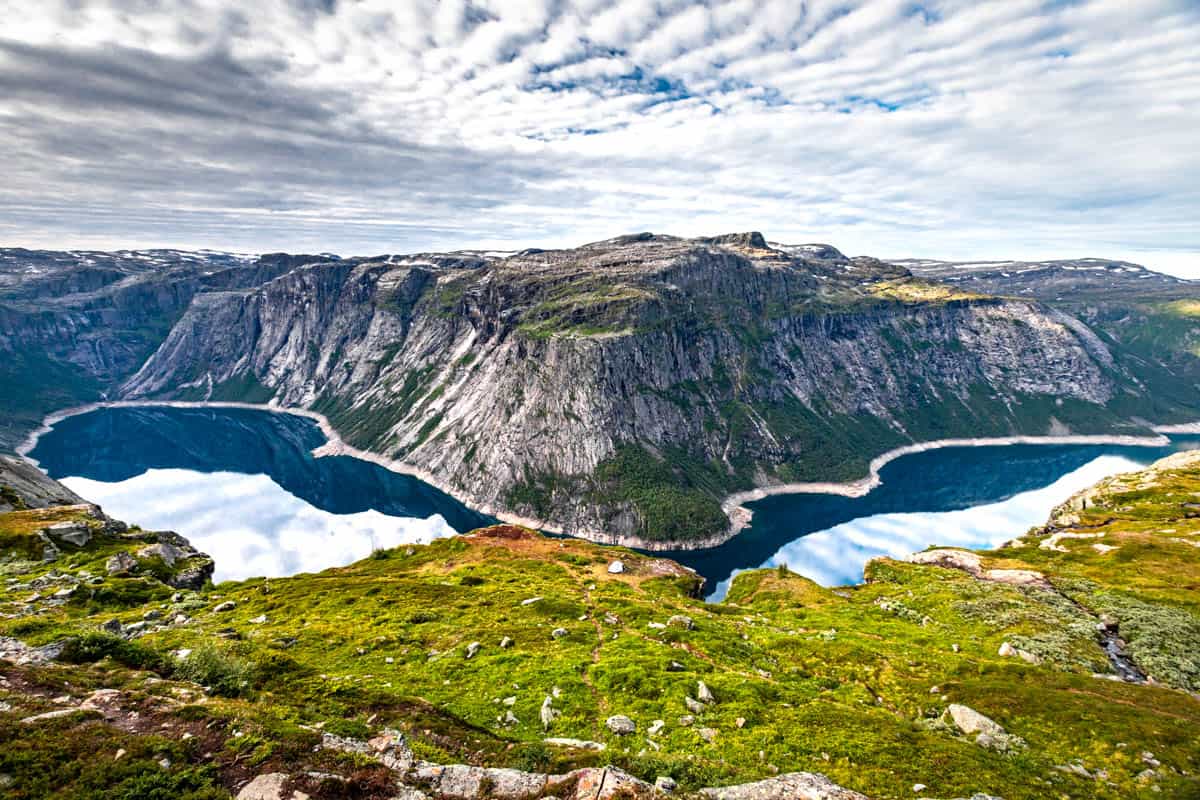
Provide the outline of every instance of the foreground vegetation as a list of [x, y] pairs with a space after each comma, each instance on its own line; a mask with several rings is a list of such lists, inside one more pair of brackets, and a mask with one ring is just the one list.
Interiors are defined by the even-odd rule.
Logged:
[[[283, 579], [258, 579], [180, 591], [165, 584], [172, 573], [147, 560], [126, 578], [108, 575], [107, 561], [130, 546], [130, 536], [84, 507], [21, 511], [0, 516], [0, 636], [11, 662], [0, 661], [0, 770], [6, 798], [226, 798], [254, 775], [278, 771], [301, 776], [311, 797], [394, 797], [395, 776], [374, 760], [321, 747], [323, 733], [362, 741], [389, 728], [405, 732], [418, 759], [553, 772], [611, 762], [648, 781], [671, 775], [683, 792], [798, 770], [818, 772], [872, 797], [964, 797], [980, 791], [1007, 798], [1200, 797], [1200, 456], [1178, 456], [1144, 473], [1108, 481], [1057, 510], [1049, 526], [994, 552], [935, 551], [910, 562], [872, 561], [864, 585], [832, 590], [781, 569], [741, 573], [719, 605], [698, 600], [698, 578], [670, 561], [507, 527], [377, 554], [348, 567]], [[951, 704], [967, 705], [1003, 726], [1006, 738], [991, 743], [961, 734], [945, 714]], [[81, 548], [61, 543], [57, 560], [44, 564], [42, 530], [59, 522], [85, 523], [95, 535]], [[1105, 643], [1149, 681], [1119, 681]], [[605, 724], [612, 715], [629, 716], [637, 732], [619, 735]], [[603, 751], [546, 743], [552, 737], [603, 744]]]

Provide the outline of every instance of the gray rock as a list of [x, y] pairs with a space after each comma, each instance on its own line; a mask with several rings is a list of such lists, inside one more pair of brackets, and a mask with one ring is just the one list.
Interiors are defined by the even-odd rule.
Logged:
[[947, 709], [947, 713], [960, 731], [966, 734], [976, 734], [980, 733], [1001, 734], [1005, 732], [1001, 726], [986, 716], [965, 705], [959, 704], [950, 704]]
[[403, 773], [411, 769], [415, 762], [414, 754], [403, 732], [389, 728], [382, 731], [379, 735], [368, 740], [368, 745], [379, 761], [390, 769]]
[[187, 558], [192, 554], [182, 548], [166, 542], [160, 542], [140, 548], [137, 552], [138, 559], [149, 559], [156, 558], [161, 560], [169, 567], [174, 566], [176, 562]]
[[101, 630], [114, 635], [122, 635], [123, 631], [123, 627], [120, 621], [116, 619], [111, 619], [101, 625]]
[[127, 577], [133, 574], [138, 568], [138, 563], [136, 559], [127, 552], [121, 551], [108, 558], [106, 562], [106, 571], [110, 576], [117, 577]]
[[703, 727], [698, 729], [697, 733], [698, 733], [701, 739], [708, 743], [714, 742], [717, 736], [718, 732], [716, 729], [708, 727]]
[[78, 547], [84, 547], [92, 538], [92, 530], [86, 523], [79, 521], [63, 521], [46, 527], [43, 532], [58, 542], [63, 542]]
[[681, 627], [687, 630], [691, 630], [695, 627], [693, 619], [689, 616], [678, 614], [670, 617], [667, 624], [671, 626]]
[[465, 658], [470, 659], [477, 655], [482, 645], [476, 641], [468, 644], [465, 653]]
[[636, 732], [636, 724], [630, 717], [623, 715], [615, 715], [609, 717], [606, 721], [606, 726], [609, 730], [618, 735], [629, 735]]
[[755, 782], [718, 788], [706, 788], [699, 791], [700, 796], [712, 800], [869, 800], [866, 796], [835, 784], [822, 774], [799, 772], [786, 774]]
[[507, 649], [513, 647], [515, 643], [513, 639], [508, 636], [504, 636], [501, 640], [499, 644], [500, 648]]
[[222, 613], [234, 610], [236, 607], [235, 601], [229, 600], [228, 601], [224, 601], [214, 606], [213, 611], [217, 613]]
[[641, 798], [650, 796], [653, 791], [653, 787], [616, 767], [609, 766], [601, 769], [596, 768], [577, 770], [563, 777], [561, 781], [551, 780], [548, 784], [549, 789], [560, 783], [567, 787], [574, 782], [574, 790], [569, 796], [571, 800], [617, 800], [617, 798]]
[[951, 704], [946, 711], [946, 715], [961, 732], [967, 735], [975, 735], [977, 744], [988, 749], [1005, 750], [1025, 747], [1025, 742], [1021, 737], [1009, 734], [995, 721], [967, 706], [959, 704]]
[[568, 635], [568, 632], [565, 628], [559, 627], [552, 630], [551, 635], [553, 638], [558, 639], [562, 638]]
[[616, 560], [608, 565], [607, 571], [611, 574], [620, 574], [625, 572], [625, 566], [623, 562], [619, 560]]
[[237, 793], [236, 800], [301, 800], [308, 796], [301, 793], [291, 792], [286, 789], [289, 779], [289, 775], [282, 773], [266, 773], [257, 776]]
[[686, 707], [690, 713], [697, 715], [702, 714], [705, 710], [705, 705], [694, 699], [689, 695], [685, 695], [684, 702]]
[[548, 731], [559, 714], [559, 712], [553, 708], [553, 698], [547, 695], [544, 699], [540, 709], [539, 716], [543, 729]]
[[543, 740], [544, 743], [552, 746], [563, 747], [601, 752], [606, 749], [606, 744], [593, 741], [561, 737], [551, 737]]
[[697, 697], [702, 703], [711, 704], [715, 702], [715, 697], [707, 685], [702, 681], [698, 681], [697, 686]]
[[655, 781], [654, 788], [660, 792], [669, 794], [674, 792], [677, 787], [677, 782], [672, 778], [668, 776], [658, 776]]
[[488, 768], [465, 765], [430, 765], [419, 767], [413, 774], [413, 781], [428, 788], [441, 800], [473, 800], [486, 797], [498, 800], [531, 800], [542, 796], [549, 780], [548, 776], [511, 769]]
[[215, 569], [215, 562], [205, 554], [198, 554], [187, 559], [177, 571], [168, 579], [168, 584], [174, 588], [198, 591], [211, 579]]

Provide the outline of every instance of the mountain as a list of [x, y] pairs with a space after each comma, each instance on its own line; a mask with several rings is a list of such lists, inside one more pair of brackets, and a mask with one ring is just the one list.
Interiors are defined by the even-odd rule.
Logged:
[[865, 584], [829, 589], [783, 569], [743, 571], [720, 604], [697, 599], [697, 577], [670, 560], [502, 525], [420, 546], [382, 550], [350, 566], [290, 577], [183, 586], [207, 561], [174, 535], [126, 527], [89, 505], [34, 507], [59, 490], [11, 486], [0, 462], [0, 490], [32, 508], [0, 514], [0, 781], [6, 798], [241, 800], [535, 800], [648, 800], [671, 794], [687, 800], [857, 800], [893, 798], [1191, 798], [1200, 787], [1200, 627], [1196, 599], [1200, 560], [1200, 452], [1178, 453], [1139, 472], [1109, 478], [1056, 508], [1046, 525], [992, 552], [940, 548], [868, 564]]
[[205, 251], [156, 250], [107, 252], [83, 251], [63, 252], [0, 248], [0, 385], [0, 448], [11, 449], [50, 412], [111, 396], [119, 383], [133, 373], [158, 346], [198, 293], [256, 286], [316, 257], [276, 254], [252, 257]]
[[1155, 420], [1171, 406], [1188, 405], [1200, 390], [1200, 282], [1157, 273], [1129, 262], [1087, 258], [1083, 259], [1036, 262], [984, 262], [962, 263], [913, 260], [894, 262], [918, 275], [966, 290], [1014, 297], [1033, 298], [1078, 318], [1097, 334], [1114, 356], [1119, 369], [1147, 389], [1158, 408], [1144, 415]]
[[[1146, 432], [1149, 422], [1189, 421], [1200, 416], [1196, 392], [1165, 392], [1148, 369], [1129, 369], [1119, 348], [1068, 311], [1036, 299], [1001, 296], [915, 276], [908, 269], [869, 258], [848, 258], [829, 245], [771, 245], [757, 232], [689, 240], [643, 233], [557, 251], [528, 250], [508, 256], [436, 254], [307, 263], [253, 288], [199, 294], [148, 362], [120, 388], [120, 397], [265, 402], [320, 411], [348, 444], [394, 461], [482, 511], [602, 541], [656, 548], [693, 547], [721, 541], [732, 530], [721, 503], [729, 494], [773, 483], [859, 479], [871, 458], [896, 446], [939, 438], [1014, 434]], [[1187, 351], [1170, 356], [1200, 361]]]
[[777, 483], [859, 479], [873, 456], [904, 444], [950, 437], [1061, 433], [1139, 433], [1152, 424], [1200, 418], [1200, 334], [1197, 285], [1117, 262], [963, 265], [850, 258], [829, 244], [771, 244], [758, 232], [689, 239], [645, 233], [564, 250], [476, 251], [359, 257], [272, 254], [255, 258], [214, 252], [126, 251], [115, 253], [0, 250], [0, 373], [7, 388], [0, 400], [0, 448], [15, 446], [49, 411], [103, 399], [234, 400], [321, 411], [348, 444], [383, 457], [487, 513], [596, 539], [655, 548], [692, 547], [719, 542], [734, 530], [721, 504], [732, 494]]

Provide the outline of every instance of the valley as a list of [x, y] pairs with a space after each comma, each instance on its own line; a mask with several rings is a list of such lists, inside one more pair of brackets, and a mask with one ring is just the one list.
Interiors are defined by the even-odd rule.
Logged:
[[[142, 350], [148, 359], [103, 371], [79, 354], [103, 349], [91, 328], [72, 328], [57, 320], [94, 319], [91, 309], [116, 307], [130, 290], [160, 292], [161, 270], [139, 272], [93, 291], [63, 295], [44, 330], [18, 314], [0, 329], [0, 345], [17, 365], [29, 357], [88, 376], [89, 387], [61, 395], [70, 381], [23, 403], [28, 413], [98, 400], [237, 401], [320, 413], [349, 448], [420, 477], [481, 513], [604, 542], [664, 550], [710, 547], [726, 540], [743, 524], [726, 497], [789, 484], [854, 481], [867, 472], [872, 459], [892, 449], [940, 439], [1028, 436], [1152, 436], [1154, 424], [1191, 422], [1200, 417], [1197, 325], [1187, 310], [1196, 290], [1192, 282], [1138, 277], [1112, 300], [1097, 300], [1088, 270], [1024, 273], [1022, 286], [947, 280], [934, 269], [845, 256], [830, 246], [781, 246], [749, 233], [694, 239], [638, 234], [559, 251], [527, 250], [512, 254], [451, 253], [351, 258], [277, 255], [211, 273], [186, 301], [162, 306], [160, 342]], [[9, 288], [0, 302], [20, 309], [29, 295]], [[62, 270], [81, 282], [91, 272], [72, 265]]]

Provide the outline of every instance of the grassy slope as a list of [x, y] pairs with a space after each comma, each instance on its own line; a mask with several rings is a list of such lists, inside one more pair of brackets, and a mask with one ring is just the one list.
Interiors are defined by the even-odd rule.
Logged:
[[[759, 778], [775, 771], [814, 770], [877, 797], [908, 797], [917, 781], [938, 797], [986, 791], [1006, 797], [1195, 797], [1199, 760], [1200, 546], [1200, 468], [1157, 476], [1152, 486], [1114, 483], [1070, 529], [1104, 538], [1063, 540], [1066, 553], [1040, 548], [1044, 533], [985, 557], [984, 567], [1037, 569], [1052, 577], [1056, 593], [977, 580], [960, 571], [888, 561], [873, 563], [868, 584], [835, 593], [785, 571], [740, 574], [723, 604], [707, 605], [691, 597], [694, 580], [669, 562], [506, 528], [381, 554], [348, 567], [285, 579], [224, 584], [171, 603], [168, 590], [147, 579], [113, 579], [82, 588], [67, 605], [0, 621], [0, 632], [40, 645], [115, 617], [133, 623], [149, 608], [190, 615], [190, 621], [127, 643], [92, 635], [79, 660], [110, 652], [126, 664], [157, 670], [140, 673], [109, 658], [81, 666], [5, 667], [0, 699], [14, 708], [0, 715], [0, 772], [14, 777], [13, 797], [135, 797], [138, 781], [178, 781], [170, 796], [214, 796], [249, 775], [276, 768], [357, 771], [355, 796], [369, 797], [380, 776], [361, 764], [313, 751], [318, 726], [360, 736], [388, 724], [408, 729], [422, 758], [550, 769], [611, 760], [646, 778], [672, 773], [686, 787]], [[97, 685], [125, 688], [154, 729], [123, 733], [87, 714], [30, 726], [16, 720]], [[957, 737], [934, 721], [950, 701], [969, 704], [1029, 741], [1030, 748], [1004, 756]], [[1166, 685], [1131, 685], [1092, 677], [1108, 665], [1093, 636], [1098, 613], [1116, 615], [1137, 661]], [[605, 741], [603, 756], [545, 746], [537, 709], [556, 686], [560, 692], [552, 735]], [[18, 512], [0, 518], [0, 546], [21, 556], [23, 538], [57, 512]], [[103, 574], [101, 563], [120, 543], [103, 539], [51, 567]], [[718, 697], [690, 727], [679, 723], [700, 678]], [[603, 720], [617, 712], [636, 719], [640, 733], [625, 740], [605, 731]], [[2, 571], [26, 581], [52, 568], [9, 559]], [[0, 615], [16, 612], [31, 590], [0, 589]], [[1038, 666], [996, 654], [1005, 640], [1042, 657]], [[1154, 780], [1139, 779], [1145, 750], [1166, 765]], [[650, 627], [680, 612], [694, 618], [696, 629]], [[667, 722], [654, 751], [643, 732], [655, 718]], [[1054, 768], [1075, 762], [1107, 779], [1082, 778]], [[180, 663], [168, 653], [190, 647], [202, 655]], [[628, 570], [611, 576], [606, 565], [619, 554]], [[719, 731], [712, 744], [698, 737], [701, 725]], [[188, 743], [153, 737], [193, 731]], [[224, 598], [237, 601], [233, 612], [212, 610]], [[120, 747], [130, 753], [115, 766], [107, 757]], [[1118, 548], [1102, 556], [1091, 546], [1098, 541]], [[468, 660], [464, 648], [476, 640], [483, 650]], [[506, 697], [519, 722], [505, 725]], [[164, 753], [173, 763], [166, 771], [154, 764]], [[517, 642], [510, 650], [497, 646], [504, 635]], [[188, 676], [214, 688], [205, 695]]]

